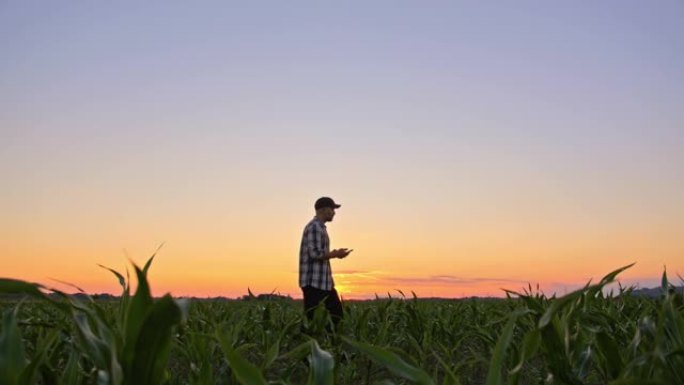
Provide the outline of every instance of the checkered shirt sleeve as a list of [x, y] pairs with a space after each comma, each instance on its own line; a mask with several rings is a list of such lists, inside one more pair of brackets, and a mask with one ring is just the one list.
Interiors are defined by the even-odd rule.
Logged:
[[320, 221], [315, 218], [306, 225], [303, 234], [300, 249], [299, 278], [299, 287], [312, 286], [324, 290], [332, 290], [334, 287], [334, 283], [329, 259], [323, 259], [324, 255], [329, 252], [329, 239], [326, 228]]

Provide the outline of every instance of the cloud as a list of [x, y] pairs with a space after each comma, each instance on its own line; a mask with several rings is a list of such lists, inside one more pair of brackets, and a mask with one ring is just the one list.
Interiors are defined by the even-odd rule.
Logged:
[[[449, 296], [457, 294], [461, 297], [478, 293], [483, 295], [504, 296], [504, 290], [509, 290], [520, 293], [527, 291], [543, 293], [549, 297], [555, 295], [560, 297], [585, 286], [589, 280], [565, 281], [543, 281], [539, 282], [490, 276], [478, 276], [472, 277], [444, 274], [422, 275], [399, 275], [393, 272], [374, 270], [349, 270], [334, 271], [335, 283], [352, 290], [346, 295], [357, 298], [372, 298], [371, 292], [401, 289], [405, 291], [415, 291], [419, 293], [437, 293]], [[654, 287], [659, 286], [659, 278], [650, 277], [637, 279], [619, 279], [623, 286]], [[606, 290], [617, 288], [617, 282], [606, 287]], [[591, 283], [597, 283], [596, 279]]]
[[399, 285], [430, 286], [438, 285], [441, 286], [457, 286], [486, 284], [490, 285], [499, 284], [527, 284], [526, 281], [492, 277], [462, 277], [451, 275], [410, 276], [396, 276], [390, 272], [369, 271], [349, 270], [347, 271], [341, 271], [335, 274], [349, 283], [359, 286], [368, 285], [388, 285], [386, 286]]
[[421, 285], [433, 285], [437, 284], [442, 285], [463, 285], [486, 284], [508, 284], [512, 283], [521, 284], [527, 284], [523, 281], [502, 278], [480, 277], [462, 277], [443, 275], [435, 275], [427, 277], [387, 277], [382, 280], [390, 283], [399, 283]]
[[353, 270], [335, 270], [334, 273], [336, 275], [348, 275], [365, 274], [370, 273], [369, 271]]

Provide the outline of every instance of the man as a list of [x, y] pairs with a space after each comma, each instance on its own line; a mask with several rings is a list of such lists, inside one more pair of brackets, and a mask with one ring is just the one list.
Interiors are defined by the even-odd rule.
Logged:
[[311, 321], [315, 308], [323, 301], [336, 326], [343, 316], [342, 306], [334, 285], [330, 263], [330, 259], [347, 257], [352, 250], [345, 248], [330, 250], [330, 242], [325, 223], [332, 221], [335, 215], [335, 210], [342, 206], [337, 204], [330, 197], [321, 197], [315, 203], [316, 216], [304, 227], [300, 250], [299, 277], [299, 285], [302, 290], [306, 315]]

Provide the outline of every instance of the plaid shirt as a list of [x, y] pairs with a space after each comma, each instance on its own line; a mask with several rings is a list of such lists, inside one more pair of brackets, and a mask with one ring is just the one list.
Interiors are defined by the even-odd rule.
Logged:
[[315, 217], [305, 226], [300, 247], [299, 280], [299, 287], [311, 286], [323, 290], [332, 290], [334, 287], [334, 283], [329, 259], [323, 259], [324, 255], [330, 251], [330, 243], [325, 224]]

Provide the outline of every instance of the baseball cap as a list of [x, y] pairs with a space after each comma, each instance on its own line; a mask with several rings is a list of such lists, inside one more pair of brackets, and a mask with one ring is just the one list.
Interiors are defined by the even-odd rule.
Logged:
[[342, 206], [340, 205], [335, 203], [334, 200], [328, 197], [322, 197], [315, 201], [315, 209], [317, 210], [321, 208], [329, 207], [332, 208], [338, 208]]

